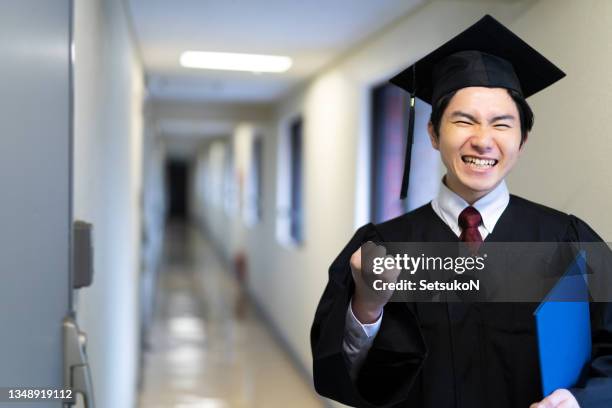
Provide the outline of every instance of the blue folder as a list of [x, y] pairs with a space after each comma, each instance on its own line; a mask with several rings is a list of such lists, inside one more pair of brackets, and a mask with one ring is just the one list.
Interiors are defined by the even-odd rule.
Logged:
[[543, 395], [547, 396], [558, 388], [569, 388], [574, 386], [578, 380], [583, 369], [591, 357], [591, 337], [587, 279], [586, 270], [586, 257], [583, 250], [576, 257], [565, 273], [534, 312], [537, 330], [541, 376]]

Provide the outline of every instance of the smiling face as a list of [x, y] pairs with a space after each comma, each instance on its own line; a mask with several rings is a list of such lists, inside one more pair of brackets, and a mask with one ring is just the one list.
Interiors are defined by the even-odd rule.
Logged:
[[437, 138], [431, 122], [428, 129], [433, 147], [440, 151], [442, 160], [447, 169], [445, 179], [446, 185], [469, 203], [473, 203], [496, 187], [506, 176], [514, 166], [521, 152], [521, 129], [518, 108], [505, 88], [467, 87], [457, 91], [448, 104], [441, 119], [439, 133]]

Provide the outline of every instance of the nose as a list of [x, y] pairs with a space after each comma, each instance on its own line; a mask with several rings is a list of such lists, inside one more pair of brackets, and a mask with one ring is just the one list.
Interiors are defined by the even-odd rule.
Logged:
[[470, 144], [476, 151], [481, 152], [485, 152], [490, 151], [493, 147], [493, 140], [490, 129], [484, 126], [479, 126], [474, 129], [474, 133], [470, 139]]

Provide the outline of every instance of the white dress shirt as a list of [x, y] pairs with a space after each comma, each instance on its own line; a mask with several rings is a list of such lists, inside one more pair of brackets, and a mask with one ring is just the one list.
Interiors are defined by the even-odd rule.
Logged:
[[[483, 240], [492, 232], [496, 224], [509, 202], [509, 193], [505, 181], [502, 180], [497, 187], [471, 205], [481, 213], [483, 223], [478, 228]], [[432, 200], [431, 205], [434, 211], [441, 219], [459, 237], [461, 234], [461, 229], [458, 223], [458, 219], [461, 212], [470, 205], [461, 197], [448, 188], [442, 181], [441, 183], [437, 197]]]
[[[381, 325], [383, 314], [373, 324], [362, 324], [354, 315], [351, 305], [352, 299], [347, 310], [345, 324], [345, 333], [343, 343], [343, 350], [348, 361], [351, 377], [354, 379], [370, 348]], [[491, 233], [509, 202], [510, 197], [504, 179], [497, 187], [471, 205], [480, 212], [483, 223], [478, 227], [483, 240]], [[461, 232], [458, 222], [459, 215], [469, 204], [461, 197], [447, 187], [442, 179], [438, 194], [431, 202], [432, 209], [449, 228], [459, 237]]]

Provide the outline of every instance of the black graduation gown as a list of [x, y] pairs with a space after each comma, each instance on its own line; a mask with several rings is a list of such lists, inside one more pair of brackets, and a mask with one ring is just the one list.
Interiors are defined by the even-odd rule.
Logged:
[[[534, 315], [536, 303], [389, 303], [385, 306], [381, 327], [355, 382], [351, 381], [342, 347], [347, 308], [354, 289], [349, 263], [350, 256], [364, 241], [397, 242], [457, 242], [458, 238], [428, 204], [409, 213], [378, 225], [368, 224], [360, 228], [329, 268], [329, 280], [317, 309], [311, 331], [314, 385], [319, 394], [352, 406], [365, 407], [418, 407], [431, 408], [526, 407], [542, 398]], [[577, 218], [512, 195], [509, 203], [486, 242], [578, 242], [601, 241], [597, 234]], [[612, 407], [612, 308], [606, 303], [591, 303], [592, 360], [577, 388], [572, 389], [582, 408]]]

